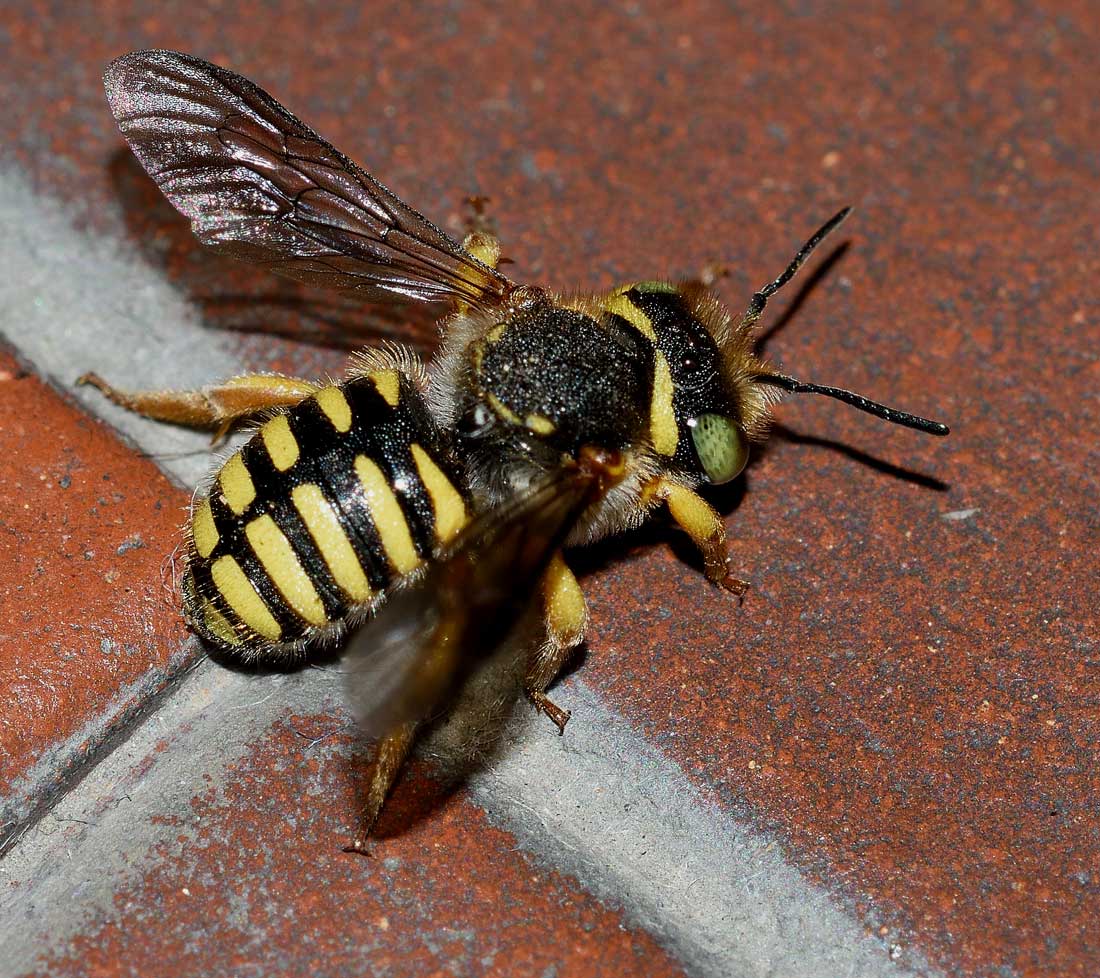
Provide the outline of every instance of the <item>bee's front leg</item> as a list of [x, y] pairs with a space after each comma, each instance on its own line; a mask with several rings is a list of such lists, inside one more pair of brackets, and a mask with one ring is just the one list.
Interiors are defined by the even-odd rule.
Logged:
[[750, 583], [732, 576], [729, 569], [729, 560], [725, 526], [719, 513], [705, 500], [692, 490], [670, 480], [658, 478], [655, 485], [647, 486], [643, 492], [653, 498], [664, 499], [674, 521], [688, 534], [703, 556], [706, 576], [709, 580], [740, 597], [749, 589]]
[[550, 718], [562, 734], [570, 717], [569, 712], [557, 706], [544, 693], [561, 670], [573, 649], [583, 642], [588, 622], [586, 602], [575, 576], [558, 552], [552, 559], [542, 579], [541, 586], [547, 637], [530, 655], [525, 682], [525, 691], [537, 710]]
[[215, 442], [235, 424], [274, 408], [292, 407], [318, 390], [319, 385], [306, 380], [274, 374], [252, 374], [231, 378], [223, 383], [190, 390], [148, 390], [128, 391], [113, 387], [95, 373], [85, 373], [76, 382], [93, 386], [113, 402], [137, 414], [157, 420], [189, 426], [216, 429]]

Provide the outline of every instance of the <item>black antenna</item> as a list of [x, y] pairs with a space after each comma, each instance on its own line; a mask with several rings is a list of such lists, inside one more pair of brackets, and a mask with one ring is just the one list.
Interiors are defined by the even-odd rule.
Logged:
[[845, 220], [851, 211], [851, 207], [845, 207], [824, 224], [803, 246], [782, 274], [772, 282], [762, 288], [752, 296], [749, 305], [740, 322], [739, 329], [744, 330], [750, 329], [760, 318], [766, 306], [767, 300], [784, 285], [791, 280], [817, 246]]
[[[847, 390], [798, 381], [794, 378], [782, 375], [766, 374], [757, 374], [753, 379], [757, 382], [778, 387], [794, 393], [810, 393], [821, 394], [839, 400], [867, 413], [899, 425], [938, 436], [946, 436], [949, 432], [949, 426], [882, 405], [856, 393]], [[830, 226], [826, 225], [826, 229], [814, 236], [819, 240]], [[815, 241], [807, 245], [809, 249]]]

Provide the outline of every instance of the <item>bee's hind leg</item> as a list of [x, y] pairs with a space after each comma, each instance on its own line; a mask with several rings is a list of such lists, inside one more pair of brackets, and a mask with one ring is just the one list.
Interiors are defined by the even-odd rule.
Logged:
[[408, 755], [416, 734], [418, 723], [413, 721], [402, 724], [381, 739], [378, 743], [370, 780], [361, 815], [359, 832], [351, 844], [342, 849], [346, 852], [370, 856], [370, 835], [385, 801]]
[[137, 414], [157, 420], [189, 426], [216, 429], [215, 442], [235, 424], [274, 408], [293, 406], [317, 391], [320, 386], [307, 380], [275, 374], [255, 374], [238, 376], [219, 384], [188, 390], [148, 390], [128, 391], [113, 387], [95, 373], [85, 373], [76, 382], [93, 386], [113, 402]]
[[561, 670], [573, 649], [583, 641], [587, 627], [588, 617], [585, 599], [575, 576], [558, 552], [552, 559], [543, 577], [541, 586], [546, 628], [546, 638], [532, 653], [529, 659], [525, 681], [525, 691], [537, 710], [550, 718], [562, 734], [570, 717], [569, 712], [557, 706], [546, 695], [546, 690]]

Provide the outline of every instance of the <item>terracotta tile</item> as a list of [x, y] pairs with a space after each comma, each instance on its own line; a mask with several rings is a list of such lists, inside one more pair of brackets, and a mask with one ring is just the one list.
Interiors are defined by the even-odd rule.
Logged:
[[176, 541], [187, 495], [169, 485], [150, 461], [139, 458], [104, 427], [67, 403], [9, 354], [0, 350], [0, 478], [7, 504], [0, 520], [0, 606], [4, 610], [0, 649], [0, 685], [6, 692], [0, 712], [0, 783], [4, 798], [0, 842], [5, 842], [17, 823], [42, 806], [142, 708], [186, 661], [177, 614], [162, 582], [162, 568]]
[[[210, 322], [248, 331], [264, 320], [232, 295], [284, 295], [255, 276], [204, 259], [119, 152], [96, 77], [110, 55], [156, 42], [192, 50], [249, 73], [413, 201], [457, 229], [463, 193], [488, 191], [516, 274], [568, 285], [691, 271], [718, 258], [732, 265], [723, 291], [735, 306], [781, 267], [803, 236], [839, 204], [857, 202], [847, 249], [805, 297], [776, 299], [776, 316], [797, 308], [767, 349], [795, 371], [944, 417], [956, 430], [945, 443], [889, 430], [834, 404], [799, 401], [781, 409], [786, 427], [724, 501], [736, 564], [756, 586], [739, 609], [643, 536], [639, 559], [613, 563], [631, 541], [586, 558], [596, 627], [584, 673], [728, 808], [778, 832], [792, 856], [874, 924], [921, 946], [951, 973], [1087, 974], [1097, 956], [1097, 743], [1095, 554], [1098, 541], [1095, 304], [1088, 286], [1096, 274], [1095, 103], [1076, 80], [1091, 71], [1100, 22], [1093, 6], [1066, 1], [1056, 10], [997, 2], [953, 13], [855, 3], [842, 10], [772, 7], [737, 16], [697, 2], [666, 9], [591, 13], [583, 33], [569, 16], [539, 17], [533, 9], [333, 4], [309, 33], [283, 8], [242, 6], [238, 22], [212, 8], [118, 4], [94, 23], [24, 3], [9, 18], [3, 98], [12, 120], [9, 152], [51, 192], [87, 202], [87, 222], [109, 229], [120, 196], [135, 240], [205, 306]], [[246, 335], [241, 348], [256, 363], [330, 370], [337, 357]], [[300, 340], [326, 331], [293, 313], [282, 320]]]
[[[286, 716], [266, 732], [250, 754], [196, 794], [184, 815], [168, 817], [167, 839], [148, 852], [129, 851], [140, 880], [115, 891], [113, 909], [90, 919], [65, 949], [53, 948], [39, 970], [50, 975], [338, 974], [417, 975], [676, 975], [684, 973], [646, 934], [629, 926], [619, 911], [603, 906], [571, 879], [539, 865], [515, 849], [515, 840], [459, 794], [443, 800], [422, 766], [406, 777], [387, 811], [376, 856], [368, 859], [339, 852], [365, 771], [365, 758], [347, 754], [348, 743], [331, 716]], [[44, 948], [56, 943], [44, 934]]]

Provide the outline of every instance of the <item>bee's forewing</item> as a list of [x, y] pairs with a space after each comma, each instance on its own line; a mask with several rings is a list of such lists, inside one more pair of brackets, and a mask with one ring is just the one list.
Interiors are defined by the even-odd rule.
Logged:
[[189, 221], [202, 243], [233, 257], [265, 264], [273, 271], [311, 284], [356, 292], [372, 298], [457, 301], [472, 305], [495, 305], [516, 286], [505, 277], [477, 260], [451, 238], [357, 166], [257, 86], [241, 76], [200, 59], [171, 51], [151, 50], [128, 54], [109, 64], [103, 79], [110, 106], [133, 152], [169, 200]]

